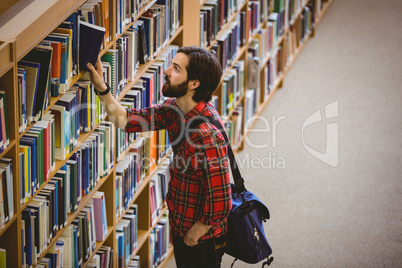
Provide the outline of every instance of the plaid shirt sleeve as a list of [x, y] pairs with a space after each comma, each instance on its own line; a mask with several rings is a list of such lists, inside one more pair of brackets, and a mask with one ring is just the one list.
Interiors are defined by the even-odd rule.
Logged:
[[222, 227], [226, 225], [227, 217], [232, 207], [229, 171], [229, 163], [227, 157], [227, 146], [222, 134], [216, 132], [216, 130], [209, 128], [208, 132], [202, 131], [199, 135], [199, 142], [196, 150], [197, 152], [197, 160], [202, 162], [198, 167], [195, 162], [192, 163], [194, 169], [201, 168], [202, 170], [203, 178], [201, 182], [205, 190], [205, 200], [202, 207], [203, 212], [198, 221], [205, 225], [212, 225], [212, 232], [220, 230], [222, 232]]
[[162, 129], [166, 129], [171, 123], [175, 116], [175, 113], [168, 102], [165, 103], [141, 109], [127, 109], [127, 123], [124, 130], [126, 132], [140, 132], [158, 130]]

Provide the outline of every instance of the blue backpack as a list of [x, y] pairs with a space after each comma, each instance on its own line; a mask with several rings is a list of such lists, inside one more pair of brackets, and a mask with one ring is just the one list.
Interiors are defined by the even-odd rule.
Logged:
[[[185, 132], [189, 129], [193, 130], [201, 124], [206, 122], [215, 126], [222, 134], [227, 142], [228, 152], [232, 173], [235, 183], [231, 183], [232, 201], [232, 208], [228, 218], [228, 226], [227, 243], [225, 249], [225, 253], [235, 258], [231, 266], [231, 268], [238, 259], [247, 263], [255, 264], [267, 259], [261, 266], [270, 265], [274, 257], [268, 257], [272, 254], [272, 250], [266, 238], [263, 225], [263, 222], [270, 218], [269, 210], [256, 196], [245, 188], [243, 179], [238, 168], [229, 140], [220, 122], [210, 117], [199, 117], [191, 120], [186, 126]], [[183, 141], [186, 135], [182, 135], [184, 136], [172, 143], [172, 148], [175, 153], [179, 146]]]

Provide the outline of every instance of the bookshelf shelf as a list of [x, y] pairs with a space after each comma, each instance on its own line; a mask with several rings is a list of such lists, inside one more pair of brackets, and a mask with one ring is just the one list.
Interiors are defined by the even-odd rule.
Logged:
[[0, 37], [3, 39], [15, 39], [17, 44], [16, 51], [17, 62], [37, 44], [41, 41], [73, 12], [86, 2], [86, 0], [62, 1], [64, 0], [20, 0], [3, 14], [0, 17]]
[[135, 250], [135, 254], [137, 254], [144, 245], [148, 238], [150, 233], [148, 230], [138, 230], [137, 245], [137, 249]]
[[15, 213], [11, 219], [12, 220], [10, 220], [5, 224], [4, 228], [0, 230], [0, 238], [3, 235], [14, 222], [18, 217], [18, 214]]
[[1, 158], [7, 155], [13, 148], [16, 144], [16, 140], [10, 140], [9, 144], [5, 150], [1, 153], [0, 154], [0, 158]]
[[0, 39], [0, 76], [2, 76], [9, 70], [14, 66], [13, 61], [13, 46], [12, 42], [6, 41], [1, 41]]

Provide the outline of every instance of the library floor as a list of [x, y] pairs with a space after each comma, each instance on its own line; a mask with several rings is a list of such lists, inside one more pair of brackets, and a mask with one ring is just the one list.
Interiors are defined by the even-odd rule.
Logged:
[[[402, 267], [402, 146], [401, 93], [402, 75], [402, 27], [400, 21], [402, 1], [396, 0], [379, 1], [375, 0], [335, 0], [317, 28], [316, 36], [309, 41], [285, 79], [283, 88], [276, 93], [253, 129], [271, 128], [269, 133], [252, 133], [244, 151], [239, 154], [240, 165], [246, 181], [246, 186], [260, 198], [270, 208], [271, 218], [266, 224], [266, 232], [274, 252], [275, 260], [270, 267]], [[321, 111], [322, 119], [313, 125], [307, 119], [317, 111]], [[229, 268], [233, 258], [226, 255], [221, 267]], [[261, 267], [237, 262], [235, 267]], [[176, 267], [173, 256], [165, 267]], [[254, 147], [265, 144], [269, 146], [259, 149]], [[332, 162], [336, 157], [340, 160], [335, 168], [336, 162]], [[305, 128], [302, 136], [303, 123]]]

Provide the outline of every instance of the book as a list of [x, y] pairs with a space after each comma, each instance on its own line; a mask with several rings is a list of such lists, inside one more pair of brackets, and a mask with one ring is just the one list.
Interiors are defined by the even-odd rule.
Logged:
[[12, 159], [4, 157], [0, 159], [0, 168], [6, 170], [0, 174], [2, 177], [4, 184], [5, 187], [2, 190], [7, 192], [7, 195], [2, 194], [4, 197], [7, 196], [8, 211], [9, 215], [9, 217], [10, 221], [14, 214], [14, 193], [13, 195], [14, 190], [13, 183], [14, 183], [13, 179], [12, 160]]
[[49, 90], [48, 85], [49, 85], [50, 73], [51, 60], [53, 51], [52, 47], [42, 46], [37, 46], [28, 53], [23, 59], [25, 61], [35, 62], [40, 64], [39, 77], [38, 77], [36, 97], [33, 116], [33, 119], [35, 122], [41, 119], [45, 104], [45, 98], [47, 95]]
[[39, 77], [40, 69], [40, 63], [25, 61], [22, 60], [18, 62], [18, 66], [24, 68], [26, 71], [26, 104], [27, 120], [27, 124], [29, 124], [33, 121], [33, 117], [35, 112], [35, 104], [37, 93]]
[[94, 67], [95, 66], [105, 34], [105, 28], [86, 22], [80, 21], [80, 26], [79, 48], [80, 48], [79, 55], [79, 65], [81, 70], [88, 71], [90, 70], [87, 67], [87, 63], [91, 63]]
[[105, 238], [108, 233], [106, 217], [106, 209], [105, 196], [103, 192], [101, 192], [97, 191], [94, 195], [93, 199], [94, 209], [94, 215], [96, 235], [96, 240], [103, 242]]

